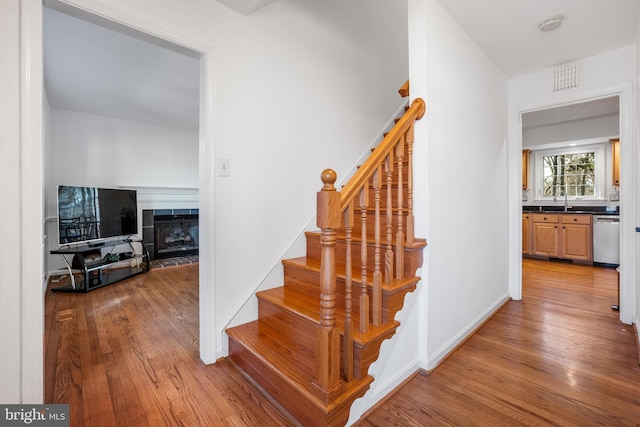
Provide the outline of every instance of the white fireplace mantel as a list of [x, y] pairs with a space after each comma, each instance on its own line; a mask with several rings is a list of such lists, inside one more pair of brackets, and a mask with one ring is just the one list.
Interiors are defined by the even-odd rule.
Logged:
[[136, 186], [120, 186], [120, 188], [132, 189], [137, 191], [138, 207], [142, 209], [151, 209], [178, 208], [187, 206], [191, 208], [198, 206], [199, 198], [199, 189], [196, 187], [168, 187]]

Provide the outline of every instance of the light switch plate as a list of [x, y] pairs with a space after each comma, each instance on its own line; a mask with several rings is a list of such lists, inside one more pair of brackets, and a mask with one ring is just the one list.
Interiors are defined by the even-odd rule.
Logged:
[[614, 193], [610, 194], [610, 201], [619, 201], [620, 199], [619, 193]]
[[218, 164], [218, 176], [223, 177], [230, 177], [230, 159], [219, 159]]

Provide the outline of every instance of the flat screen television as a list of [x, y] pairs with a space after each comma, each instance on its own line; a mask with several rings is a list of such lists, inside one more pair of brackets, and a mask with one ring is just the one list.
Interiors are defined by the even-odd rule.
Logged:
[[137, 194], [135, 190], [99, 188], [95, 187], [67, 186], [60, 185], [58, 189], [57, 199], [59, 244], [64, 245], [82, 243], [137, 234]]

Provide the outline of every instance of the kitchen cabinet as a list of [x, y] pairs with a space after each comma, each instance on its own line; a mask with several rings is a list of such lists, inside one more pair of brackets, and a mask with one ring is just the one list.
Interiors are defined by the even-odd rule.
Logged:
[[592, 262], [592, 219], [591, 215], [570, 215], [566, 214], [560, 216], [560, 257], [562, 258], [588, 262]]
[[531, 214], [523, 213], [522, 218], [522, 251], [523, 255], [530, 255], [532, 246], [531, 243]]
[[587, 262], [592, 262], [592, 220], [591, 215], [577, 214], [553, 214], [541, 213], [532, 215], [531, 231], [532, 239], [532, 254], [541, 256]]
[[559, 233], [558, 229], [559, 221], [559, 215], [555, 214], [548, 214], [533, 214], [532, 223], [532, 244], [533, 242], [532, 254], [542, 256], [552, 257], [556, 258], [559, 257]]
[[620, 143], [619, 138], [615, 138], [610, 140], [612, 152], [612, 186], [619, 188], [620, 172]]
[[526, 149], [525, 149], [523, 150], [522, 151], [522, 189], [524, 190], [528, 190], [529, 188], [529, 156], [530, 150]]

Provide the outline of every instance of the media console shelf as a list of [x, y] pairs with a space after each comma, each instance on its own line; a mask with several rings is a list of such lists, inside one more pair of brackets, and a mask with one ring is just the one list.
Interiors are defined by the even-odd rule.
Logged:
[[[129, 277], [149, 271], [149, 254], [141, 239], [128, 238], [91, 244], [73, 245], [66, 245], [49, 253], [60, 255], [63, 259], [71, 279], [70, 285], [51, 289], [55, 292], [86, 292], [124, 279]], [[73, 270], [80, 270], [82, 274], [82, 281], [76, 281]], [[67, 255], [73, 255], [73, 259], [70, 265]], [[135, 246], [139, 246], [138, 252]]]

